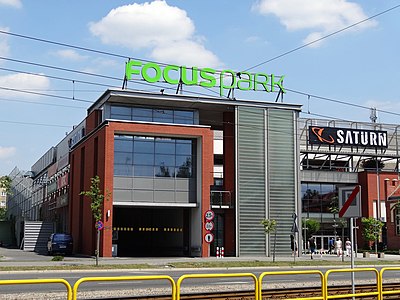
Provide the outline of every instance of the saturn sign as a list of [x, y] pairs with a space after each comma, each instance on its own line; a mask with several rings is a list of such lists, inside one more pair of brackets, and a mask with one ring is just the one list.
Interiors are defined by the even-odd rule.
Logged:
[[342, 128], [330, 127], [325, 127], [309, 126], [309, 144], [316, 144], [352, 146], [357, 146], [369, 148], [387, 148], [388, 144], [387, 131], [377, 131], [357, 129]]

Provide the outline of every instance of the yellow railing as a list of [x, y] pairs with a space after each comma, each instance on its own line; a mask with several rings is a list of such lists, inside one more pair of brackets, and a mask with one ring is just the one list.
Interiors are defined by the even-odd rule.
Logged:
[[77, 300], [78, 289], [81, 284], [85, 282], [92, 282], [113, 281], [129, 281], [152, 280], [166, 280], [170, 282], [171, 284], [171, 299], [174, 300], [176, 299], [176, 286], [175, 282], [172, 278], [172, 277], [165, 275], [160, 275], [158, 276], [128, 276], [106, 277], [87, 277], [79, 279], [75, 284], [73, 288], [73, 300]]
[[387, 295], [393, 295], [397, 294], [400, 298], [400, 290], [392, 290], [384, 291], [383, 289], [384, 273], [392, 272], [396, 271], [400, 271], [400, 267], [391, 267], [387, 268], [382, 268], [380, 272], [380, 284], [381, 300], [384, 300], [384, 296]]
[[182, 283], [185, 279], [194, 278], [198, 279], [201, 278], [229, 278], [246, 277], [250, 277], [254, 282], [254, 290], [255, 300], [258, 300], [258, 291], [259, 291], [257, 278], [254, 274], [250, 273], [231, 273], [223, 274], [225, 273], [221, 274], [194, 274], [182, 275], [178, 280], [176, 285], [177, 287], [177, 291], [176, 300], [180, 300], [180, 291]]
[[[0, 285], [38, 284], [63, 284], [67, 289], [66, 300], [76, 300], [78, 295], [78, 290], [81, 284], [86, 282], [139, 281], [147, 281], [164, 280], [169, 282], [171, 287], [171, 300], [180, 300], [181, 294], [181, 288], [183, 281], [188, 279], [235, 278], [241, 277], [251, 279], [254, 283], [254, 300], [262, 299], [263, 284], [268, 283], [267, 277], [274, 276], [279, 276], [316, 275], [320, 280], [320, 288], [321, 294], [315, 297], [301, 298], [293, 298], [290, 300], [322, 300], [363, 297], [372, 296], [379, 300], [384, 300], [384, 295], [389, 295], [400, 294], [400, 289], [383, 291], [383, 280], [386, 273], [391, 272], [400, 271], [400, 267], [392, 267], [390, 268], [384, 268], [379, 272], [374, 268], [337, 269], [329, 270], [324, 273], [318, 270], [279, 271], [264, 272], [258, 277], [252, 273], [231, 273], [209, 274], [189, 274], [183, 275], [176, 281], [171, 277], [167, 275], [151, 276], [128, 276], [106, 277], [85, 277], [78, 280], [73, 287], [64, 279], [29, 279], [7, 280], [0, 280]], [[328, 280], [336, 273], [360, 273], [362, 272], [373, 273], [376, 284], [376, 291], [368, 292], [355, 292], [353, 293], [329, 295], [329, 289]], [[349, 280], [346, 280], [346, 285], [349, 285]]]
[[[380, 300], [381, 298], [381, 284], [379, 272], [378, 273], [377, 269], [371, 268], [357, 268], [353, 269], [341, 269], [329, 270], [325, 273], [324, 277], [325, 283], [324, 282], [325, 290], [325, 298], [326, 300], [331, 299], [339, 299], [353, 297], [376, 296], [376, 299]], [[362, 272], [372, 272], [375, 274], [376, 280], [376, 291], [372, 292], [356, 293], [352, 293], [336, 295], [329, 295], [328, 290], [328, 279], [330, 274], [337, 273], [359, 273]], [[348, 280], [347, 283], [348, 285]]]
[[300, 270], [298, 271], [285, 271], [265, 272], [261, 274], [260, 275], [258, 281], [260, 282], [258, 283], [259, 289], [259, 299], [262, 299], [262, 285], [264, 277], [268, 276], [287, 275], [310, 275], [314, 274], [319, 276], [321, 283], [321, 294], [320, 296], [303, 298], [293, 298], [292, 300], [296, 299], [297, 300], [309, 300], [313, 299], [317, 300], [325, 300], [325, 290], [324, 286], [325, 282], [323, 273], [321, 271], [317, 270], [308, 270], [304, 271]]
[[19, 279], [17, 280], [0, 280], [0, 285], [9, 285], [30, 284], [62, 284], [66, 287], [67, 291], [67, 300], [71, 300], [73, 295], [71, 285], [64, 279]]

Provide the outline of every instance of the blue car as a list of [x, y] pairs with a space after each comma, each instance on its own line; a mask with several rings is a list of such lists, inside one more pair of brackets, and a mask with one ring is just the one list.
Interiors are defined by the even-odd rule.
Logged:
[[71, 235], [70, 234], [60, 233], [52, 233], [48, 240], [47, 247], [47, 249], [48, 255], [52, 255], [56, 253], [59, 254], [66, 255], [70, 255], [72, 254], [73, 244], [73, 240]]

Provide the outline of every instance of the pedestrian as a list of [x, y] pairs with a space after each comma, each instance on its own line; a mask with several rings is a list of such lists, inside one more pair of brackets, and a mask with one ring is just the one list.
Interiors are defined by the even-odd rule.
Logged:
[[292, 233], [290, 236], [291, 244], [292, 255], [297, 255], [297, 243], [295, 239], [295, 237]]
[[334, 251], [334, 242], [335, 244], [334, 238], [331, 238], [329, 241], [329, 254], [332, 254]]
[[346, 256], [350, 256], [352, 251], [351, 243], [349, 239], [350, 238], [347, 238], [345, 243], [346, 255]]
[[311, 259], [313, 259], [313, 255], [315, 252], [316, 246], [314, 238], [315, 237], [311, 237], [309, 240], [309, 247], [311, 255]]
[[341, 238], [337, 238], [339, 239], [335, 242], [335, 250], [337, 254], [337, 256], [341, 256], [342, 254], [342, 243]]

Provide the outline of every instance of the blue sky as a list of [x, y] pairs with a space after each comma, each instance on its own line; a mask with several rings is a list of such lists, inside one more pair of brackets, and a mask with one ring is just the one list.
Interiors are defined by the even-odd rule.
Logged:
[[[51, 147], [56, 145], [69, 131], [85, 117], [87, 107], [108, 87], [121, 87], [126, 58], [100, 54], [15, 36], [15, 34], [117, 54], [127, 57], [180, 65], [228, 69], [284, 75], [284, 85], [287, 90], [283, 102], [302, 104], [304, 113], [300, 116], [315, 118], [315, 114], [344, 120], [369, 121], [369, 109], [323, 100], [327, 98], [364, 107], [377, 107], [379, 123], [399, 124], [400, 101], [397, 89], [400, 72], [400, 31], [400, 7], [277, 59], [273, 58], [399, 5], [399, 1], [373, 0], [356, 1], [344, 0], [262, 0], [142, 1], [70, 0], [48, 1], [0, 0], [0, 175], [7, 175], [15, 166], [26, 171]], [[276, 93], [235, 93], [236, 98], [275, 101]], [[129, 83], [128, 88], [156, 91], [160, 88]], [[84, 75], [71, 70], [114, 78]], [[257, 67], [252, 66], [274, 59]]]

